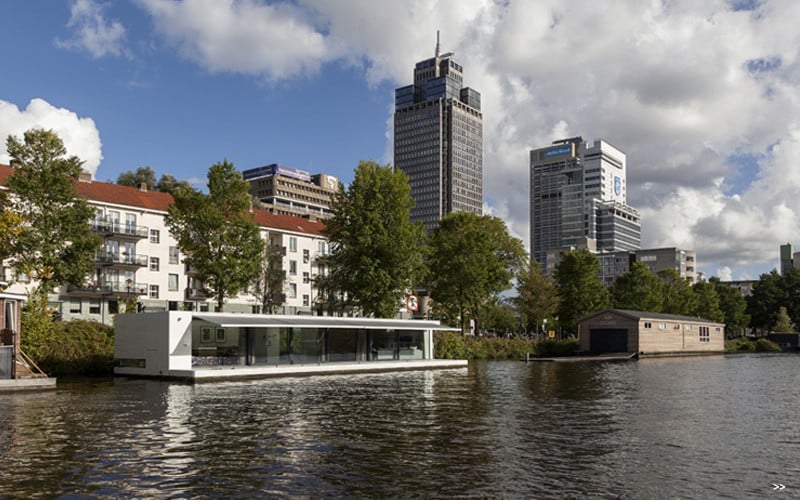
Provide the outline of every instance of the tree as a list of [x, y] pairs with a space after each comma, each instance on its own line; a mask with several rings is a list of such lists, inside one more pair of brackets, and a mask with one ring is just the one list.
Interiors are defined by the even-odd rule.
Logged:
[[162, 174], [158, 182], [155, 186], [155, 190], [161, 192], [168, 193], [173, 195], [179, 188], [184, 187], [182, 188], [190, 187], [190, 184], [186, 181], [179, 181], [169, 174]]
[[249, 208], [248, 184], [227, 160], [211, 166], [208, 173], [208, 195], [187, 186], [181, 186], [174, 195], [175, 202], [169, 207], [165, 222], [170, 232], [177, 241], [180, 249], [186, 256], [184, 262], [194, 270], [196, 277], [216, 300], [218, 310], [222, 312], [226, 298], [237, 294], [255, 280], [258, 275], [264, 248], [264, 243]]
[[429, 277], [430, 296], [447, 315], [450, 322], [457, 320], [463, 335], [469, 320], [479, 321], [480, 307], [497, 294], [510, 288], [512, 279], [527, 257], [521, 241], [510, 236], [504, 222], [500, 219], [486, 215], [482, 216], [466, 212], [455, 212], [443, 217], [431, 236], [431, 254], [429, 266], [431, 270]]
[[282, 253], [280, 244], [271, 242], [264, 245], [263, 253], [260, 259], [259, 271], [255, 281], [252, 293], [256, 298], [261, 306], [262, 313], [266, 314], [275, 312], [275, 308], [281, 305], [285, 302], [285, 277], [282, 266]]
[[664, 300], [662, 292], [662, 284], [658, 277], [643, 263], [635, 262], [629, 271], [616, 278], [611, 289], [611, 297], [612, 303], [615, 308], [658, 313], [662, 308]]
[[580, 318], [609, 306], [609, 293], [599, 277], [599, 259], [587, 249], [578, 249], [565, 254], [556, 267], [554, 274], [560, 302], [558, 310], [558, 319], [560, 326], [568, 332], [575, 332]]
[[51, 130], [33, 129], [24, 133], [22, 142], [13, 136], [7, 138], [7, 148], [14, 172], [5, 183], [11, 193], [8, 206], [18, 217], [17, 221], [22, 223], [21, 229], [8, 247], [11, 266], [19, 273], [23, 273], [37, 281], [38, 285], [31, 293], [41, 295], [46, 304], [46, 295], [57, 285], [67, 284], [78, 285], [94, 270], [96, 253], [101, 245], [101, 239], [91, 232], [90, 223], [96, 212], [86, 200], [76, 195], [75, 186], [81, 172], [82, 161], [75, 156], [66, 156], [66, 150], [60, 138]]
[[331, 205], [332, 217], [326, 221], [325, 233], [333, 249], [328, 261], [330, 276], [327, 286], [329, 290], [335, 288], [343, 293], [349, 306], [360, 307], [364, 315], [390, 318], [396, 316], [404, 295], [418, 283], [422, 274], [425, 231], [421, 224], [410, 222], [410, 212], [413, 205], [407, 176], [401, 171], [369, 161], [361, 161], [355, 171], [354, 180], [346, 190], [341, 186]]
[[144, 184], [148, 190], [154, 190], [156, 186], [156, 175], [153, 169], [149, 166], [142, 166], [137, 168], [135, 172], [127, 171], [119, 174], [116, 184], [124, 186], [139, 188]]
[[750, 319], [746, 312], [747, 304], [745, 299], [739, 291], [723, 282], [718, 277], [712, 277], [709, 281], [715, 288], [719, 298], [720, 308], [723, 311], [726, 335], [739, 334], [748, 326]]
[[558, 310], [559, 300], [556, 287], [552, 280], [544, 276], [539, 265], [535, 260], [523, 266], [517, 276], [516, 296], [512, 297], [511, 301], [519, 314], [527, 319], [528, 327], [532, 327], [533, 332], [537, 332], [544, 319], [553, 317]]
[[793, 324], [791, 320], [787, 311], [786, 307], [781, 306], [778, 312], [776, 322], [772, 330], [777, 333], [790, 333], [794, 332]]
[[785, 305], [784, 289], [782, 276], [775, 270], [772, 270], [770, 273], [761, 275], [759, 279], [754, 285], [750, 296], [746, 297], [747, 305], [747, 311], [751, 318], [751, 326], [764, 332], [770, 330], [777, 320], [777, 314], [780, 307]]
[[516, 312], [512, 304], [497, 297], [492, 297], [481, 309], [481, 316], [484, 328], [498, 333], [505, 334], [516, 332], [520, 325], [519, 317]]
[[674, 269], [665, 269], [657, 272], [657, 276], [661, 280], [662, 286], [663, 304], [661, 309], [661, 313], [690, 316], [696, 309], [696, 298], [689, 279], [681, 277], [678, 271]]
[[694, 292], [695, 299], [695, 307], [690, 314], [694, 316], [712, 320], [716, 322], [724, 322], [724, 314], [721, 309], [718, 296], [714, 285], [706, 282], [699, 282], [694, 284], [692, 288]]

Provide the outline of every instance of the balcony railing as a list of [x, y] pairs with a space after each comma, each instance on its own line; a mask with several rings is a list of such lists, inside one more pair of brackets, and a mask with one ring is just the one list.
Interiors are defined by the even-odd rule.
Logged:
[[149, 237], [149, 227], [113, 221], [95, 220], [91, 222], [91, 228], [93, 232], [109, 236], [114, 236], [131, 238], [136, 239], [143, 239]]
[[67, 287], [67, 292], [71, 294], [92, 295], [131, 294], [134, 295], [147, 295], [149, 286], [148, 284], [136, 282], [117, 282], [107, 281], [105, 282], [91, 282], [78, 286], [71, 285]]
[[96, 262], [102, 265], [109, 266], [134, 267], [145, 267], [148, 265], [149, 259], [146, 255], [131, 254], [107, 252], [99, 252], [96, 256]]

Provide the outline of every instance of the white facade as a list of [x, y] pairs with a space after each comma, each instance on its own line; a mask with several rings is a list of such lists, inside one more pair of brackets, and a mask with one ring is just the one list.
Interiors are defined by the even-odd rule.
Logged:
[[[95, 270], [82, 286], [62, 286], [50, 296], [51, 305], [63, 320], [78, 319], [93, 320], [110, 324], [116, 314], [126, 312], [126, 303], [148, 312], [174, 310], [197, 311], [215, 311], [216, 302], [202, 292], [202, 284], [198, 283], [184, 263], [176, 241], [170, 234], [164, 218], [173, 199], [169, 194], [149, 191], [109, 183], [83, 180], [76, 184], [76, 191], [95, 207], [97, 215], [91, 225], [94, 232], [103, 238], [103, 245], [97, 256]], [[327, 272], [321, 259], [328, 251], [327, 239], [321, 234], [324, 223], [297, 217], [254, 211], [254, 219], [261, 229], [262, 238], [270, 244], [281, 246], [281, 266], [285, 274], [284, 291], [285, 299], [276, 312], [287, 314], [310, 314], [317, 295], [312, 283], [316, 275]], [[256, 295], [246, 292], [225, 301], [224, 311], [252, 313], [261, 310]], [[14, 276], [11, 268], [3, 267], [4, 279], [11, 284], [6, 292], [26, 295], [31, 284], [22, 276]], [[10, 167], [0, 165], [0, 175], [9, 173]]]

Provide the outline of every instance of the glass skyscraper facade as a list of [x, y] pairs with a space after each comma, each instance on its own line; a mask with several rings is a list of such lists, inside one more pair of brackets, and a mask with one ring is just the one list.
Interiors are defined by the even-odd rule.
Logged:
[[414, 70], [414, 84], [395, 89], [394, 140], [394, 165], [408, 175], [414, 205], [411, 214], [411, 220], [423, 222], [429, 229], [435, 228], [442, 217], [452, 212], [463, 211], [482, 214], [482, 119], [480, 93], [463, 85], [463, 67], [455, 61], [452, 53], [438, 54], [438, 42], [435, 57], [416, 63]]
[[530, 212], [531, 256], [539, 263], [546, 274], [551, 273], [556, 262], [551, 257], [571, 248], [587, 248], [594, 252], [611, 252], [640, 249], [641, 227], [639, 212], [626, 204], [626, 157], [624, 153], [607, 142], [599, 140], [590, 145], [580, 137], [557, 141], [547, 147], [530, 151]]

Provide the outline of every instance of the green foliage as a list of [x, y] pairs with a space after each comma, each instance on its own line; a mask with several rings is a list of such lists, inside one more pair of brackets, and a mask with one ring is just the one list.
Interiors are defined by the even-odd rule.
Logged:
[[777, 333], [794, 333], [794, 326], [791, 320], [788, 315], [786, 307], [781, 306], [778, 313], [777, 317], [776, 322], [772, 330]]
[[564, 255], [555, 270], [555, 277], [560, 303], [558, 310], [559, 321], [564, 331], [569, 332], [575, 332], [580, 318], [607, 307], [610, 302], [609, 292], [602, 282], [599, 276], [599, 259], [587, 249], [577, 249]]
[[57, 334], [58, 326], [53, 320], [53, 311], [49, 308], [46, 295], [39, 293], [31, 293], [23, 307], [23, 311], [20, 320], [21, 324], [20, 343], [21, 349], [34, 360], [41, 360], [49, 350], [57, 345]]
[[694, 308], [691, 312], [692, 316], [699, 317], [721, 323], [725, 320], [725, 316], [720, 307], [719, 298], [716, 291], [716, 287], [713, 284], [705, 282], [699, 282], [694, 284], [692, 288], [695, 296]]
[[725, 350], [727, 353], [744, 352], [777, 352], [781, 351], [780, 346], [766, 338], [760, 338], [753, 340], [746, 337], [739, 337], [725, 341]]
[[186, 255], [184, 262], [194, 268], [197, 278], [216, 299], [218, 310], [222, 311], [226, 298], [237, 294], [258, 276], [264, 244], [249, 208], [248, 184], [230, 162], [225, 161], [211, 166], [208, 173], [208, 195], [204, 194], [184, 185], [174, 194], [175, 202], [169, 207], [165, 222], [182, 252]]
[[430, 296], [450, 319], [457, 317], [463, 334], [470, 319], [479, 322], [481, 309], [490, 299], [511, 286], [511, 280], [523, 264], [526, 257], [522, 242], [510, 236], [504, 222], [496, 217], [478, 215], [466, 212], [456, 212], [443, 217], [431, 236], [431, 254], [429, 266], [431, 270], [428, 279]]
[[519, 318], [511, 304], [494, 297], [481, 307], [481, 314], [483, 329], [490, 331], [504, 333], [516, 332], [520, 326]]
[[116, 184], [124, 186], [139, 188], [144, 184], [149, 191], [155, 189], [156, 183], [156, 175], [153, 169], [149, 166], [142, 166], [137, 168], [135, 172], [127, 171], [120, 173], [117, 179]]
[[538, 357], [550, 357], [567, 356], [573, 354], [580, 348], [579, 339], [573, 337], [563, 340], [552, 340], [548, 338], [544, 338], [538, 337], [534, 343], [534, 348], [532, 352]]
[[666, 269], [658, 272], [657, 275], [662, 284], [662, 294], [663, 302], [661, 312], [667, 314], [691, 316], [696, 308], [696, 298], [689, 279], [681, 277], [679, 272], [674, 269]]
[[333, 216], [327, 220], [324, 232], [334, 250], [327, 260], [331, 278], [326, 286], [335, 285], [345, 296], [350, 305], [360, 307], [365, 316], [395, 317], [405, 294], [419, 283], [424, 270], [424, 252], [425, 230], [421, 223], [410, 223], [410, 212], [413, 205], [407, 176], [401, 171], [369, 161], [360, 161], [354, 179], [346, 190], [341, 186], [331, 205]]
[[526, 328], [537, 331], [545, 318], [550, 318], [556, 315], [559, 304], [559, 299], [556, 287], [552, 280], [544, 276], [540, 266], [537, 262], [533, 261], [521, 267], [517, 275], [516, 295], [510, 299], [518, 314], [527, 320]]
[[747, 302], [747, 311], [751, 318], [751, 326], [762, 331], [768, 331], [776, 322], [779, 308], [787, 303], [788, 296], [784, 282], [784, 277], [779, 274], [775, 269], [767, 274], [762, 274], [757, 282], [754, 284], [751, 295], [746, 298]]
[[81, 172], [81, 161], [75, 156], [66, 157], [66, 151], [60, 138], [53, 132], [40, 129], [33, 129], [24, 133], [24, 140], [20, 141], [12, 135], [7, 138], [7, 148], [14, 172], [5, 183], [13, 195], [8, 207], [24, 221], [22, 230], [11, 246], [10, 263], [15, 270], [38, 280], [37, 292], [46, 294], [57, 285], [68, 284], [78, 285], [94, 270], [96, 253], [102, 241], [91, 232], [89, 223], [96, 211], [85, 200], [75, 195], [75, 184]]
[[109, 375], [113, 374], [114, 345], [113, 328], [98, 322], [79, 320], [67, 322], [57, 322], [53, 324], [54, 328], [52, 340], [36, 346], [36, 357], [26, 351], [43, 371], [52, 376], [75, 375]]
[[725, 283], [721, 282], [719, 278], [713, 277], [708, 281], [715, 287], [719, 300], [719, 304], [724, 317], [725, 329], [726, 335], [739, 334], [749, 325], [750, 318], [746, 311], [747, 307], [747, 303], [745, 299], [739, 291]]
[[263, 255], [260, 257], [259, 272], [253, 284], [253, 288], [251, 292], [258, 301], [261, 306], [261, 312], [264, 314], [271, 314], [275, 312], [275, 308], [283, 304], [285, 297], [286, 278], [282, 266], [282, 255], [281, 244], [271, 242], [264, 245]]
[[173, 176], [169, 174], [163, 174], [156, 183], [156, 172], [149, 166], [143, 166], [137, 168], [135, 172], [127, 171], [120, 174], [117, 179], [116, 184], [131, 187], [140, 188], [143, 184], [149, 190], [173, 194], [180, 189], [191, 188], [190, 184], [186, 181], [179, 181]]
[[434, 332], [434, 358], [439, 359], [467, 359], [467, 354], [466, 339], [462, 335], [449, 331]]
[[657, 313], [661, 311], [664, 301], [661, 282], [657, 276], [643, 263], [635, 262], [628, 272], [616, 278], [611, 289], [611, 300], [614, 308]]

